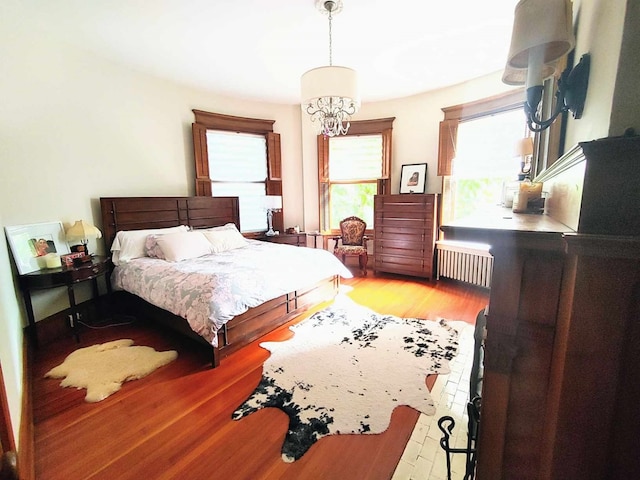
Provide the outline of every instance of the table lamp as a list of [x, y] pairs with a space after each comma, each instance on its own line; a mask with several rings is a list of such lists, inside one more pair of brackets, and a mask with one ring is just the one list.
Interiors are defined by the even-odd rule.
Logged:
[[273, 229], [272, 224], [273, 212], [282, 209], [282, 196], [268, 195], [264, 197], [264, 208], [267, 212], [268, 227], [268, 231], [266, 233], [267, 236], [273, 236], [277, 234]]
[[101, 238], [102, 234], [100, 230], [93, 225], [83, 220], [79, 220], [66, 230], [66, 237], [67, 241], [79, 241], [83, 246], [85, 255], [89, 255], [88, 247], [87, 246], [89, 238]]

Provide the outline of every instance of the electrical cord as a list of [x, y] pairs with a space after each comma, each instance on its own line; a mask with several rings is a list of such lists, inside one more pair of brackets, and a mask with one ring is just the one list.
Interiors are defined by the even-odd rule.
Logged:
[[131, 321], [126, 322], [114, 323], [108, 323], [100, 326], [96, 325], [91, 325], [84, 322], [80, 320], [77, 320], [77, 323], [91, 329], [103, 329], [116, 327], [130, 325], [136, 322], [135, 317], [127, 316], [123, 316], [126, 318], [131, 318]]

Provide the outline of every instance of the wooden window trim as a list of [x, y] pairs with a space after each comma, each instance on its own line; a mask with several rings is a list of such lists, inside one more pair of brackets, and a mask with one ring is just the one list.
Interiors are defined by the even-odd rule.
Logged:
[[444, 119], [440, 124], [439, 144], [437, 174], [442, 177], [452, 175], [452, 165], [455, 155], [458, 125], [462, 121], [466, 121], [481, 117], [489, 114], [498, 113], [518, 108], [522, 108], [525, 100], [524, 88], [521, 88], [483, 99], [453, 106], [442, 108], [444, 115]]
[[[377, 180], [377, 188], [379, 194], [383, 194], [390, 193], [390, 176], [392, 156], [392, 133], [394, 117], [388, 117], [384, 118], [355, 121], [351, 121], [347, 136], [370, 135], [381, 134], [382, 138], [383, 160], [381, 178]], [[329, 184], [329, 137], [319, 134], [317, 138], [318, 176], [319, 188], [318, 186], [319, 202], [319, 224], [321, 228], [328, 224], [329, 212], [328, 198]], [[334, 229], [331, 233], [338, 233]]]
[[240, 117], [209, 112], [194, 109], [195, 123], [202, 125], [208, 129], [232, 131], [236, 132], [260, 134], [266, 135], [268, 133], [273, 132], [273, 126], [275, 120], [256, 119], [245, 117]]
[[[196, 196], [212, 196], [211, 181], [208, 162], [208, 154], [206, 138], [206, 131], [210, 129], [262, 135], [265, 136], [267, 148], [267, 170], [266, 189], [267, 195], [282, 195], [282, 177], [281, 144], [280, 134], [273, 132], [273, 126], [276, 120], [257, 119], [227, 115], [193, 109], [195, 121], [192, 125], [193, 142], [194, 146], [195, 180], [195, 186]], [[283, 213], [284, 208], [279, 212], [275, 212], [273, 216], [273, 226], [275, 230], [284, 231]]]

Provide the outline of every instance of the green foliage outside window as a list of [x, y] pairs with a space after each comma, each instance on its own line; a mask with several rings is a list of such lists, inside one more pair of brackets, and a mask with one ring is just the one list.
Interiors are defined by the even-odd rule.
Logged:
[[477, 211], [486, 211], [488, 207], [494, 206], [499, 204], [501, 200], [502, 185], [506, 178], [503, 177], [495, 177], [491, 178], [468, 178], [456, 180], [455, 203], [456, 218], [464, 218], [469, 217]]
[[343, 219], [350, 216], [356, 216], [364, 220], [367, 224], [368, 229], [373, 228], [374, 212], [374, 196], [377, 192], [377, 183], [361, 183], [357, 184], [332, 184], [330, 188], [330, 193], [331, 199], [330, 204], [331, 208], [330, 213], [330, 229], [339, 229], [339, 222]]

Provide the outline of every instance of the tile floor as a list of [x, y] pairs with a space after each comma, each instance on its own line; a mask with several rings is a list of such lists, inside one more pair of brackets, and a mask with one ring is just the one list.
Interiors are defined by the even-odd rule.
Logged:
[[[391, 480], [447, 480], [446, 454], [439, 444], [442, 434], [437, 423], [442, 416], [448, 415], [454, 418], [455, 425], [450, 445], [457, 448], [466, 448], [467, 436], [467, 405], [469, 394], [469, 381], [473, 359], [474, 337], [474, 326], [468, 325], [463, 330], [460, 337], [459, 353], [451, 363], [451, 373], [444, 375], [439, 375], [431, 392], [436, 408], [436, 413], [432, 416], [421, 414]], [[465, 472], [466, 454], [452, 454], [452, 480], [463, 479]]]

